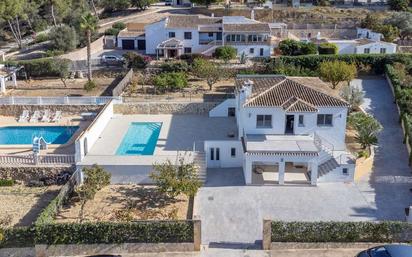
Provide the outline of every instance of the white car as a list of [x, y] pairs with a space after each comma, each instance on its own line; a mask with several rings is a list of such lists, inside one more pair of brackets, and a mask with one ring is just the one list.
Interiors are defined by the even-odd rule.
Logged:
[[122, 57], [117, 56], [113, 55], [103, 55], [101, 58], [102, 62], [106, 64], [118, 64], [123, 62], [124, 58]]

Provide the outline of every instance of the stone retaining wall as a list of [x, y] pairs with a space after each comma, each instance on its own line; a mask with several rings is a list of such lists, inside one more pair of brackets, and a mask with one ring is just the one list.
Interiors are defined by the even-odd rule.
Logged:
[[73, 173], [75, 170], [75, 166], [63, 166], [57, 167], [53, 166], [47, 167], [39, 167], [35, 166], [27, 167], [6, 167], [2, 166], [4, 167], [0, 167], [0, 179], [11, 179], [19, 181], [22, 181], [26, 183], [30, 181], [36, 180], [40, 180], [42, 178], [54, 178], [58, 175], [62, 173], [68, 172]]
[[33, 247], [24, 247], [22, 248], [1, 248], [0, 251], [0, 257], [36, 257], [35, 248]]
[[218, 102], [208, 102], [186, 103], [180, 103], [174, 102], [176, 103], [138, 103], [118, 104], [114, 105], [114, 113], [125, 114], [125, 115], [130, 114], [208, 114], [209, 111], [219, 104]]
[[36, 105], [0, 105], [0, 116], [20, 116], [23, 110], [28, 110], [31, 112], [38, 110], [49, 110], [52, 112], [59, 110], [63, 112], [63, 115], [77, 115], [82, 112], [97, 112], [103, 107], [96, 105], [40, 105], [42, 106]]

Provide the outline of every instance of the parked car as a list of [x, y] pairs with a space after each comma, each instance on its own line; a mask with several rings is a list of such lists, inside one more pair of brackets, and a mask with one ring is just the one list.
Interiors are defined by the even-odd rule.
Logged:
[[364, 251], [360, 252], [357, 256], [358, 257], [412, 257], [412, 246], [408, 245], [398, 245], [392, 244], [394, 245], [386, 245], [374, 247]]
[[103, 55], [101, 59], [102, 61], [102, 63], [110, 65], [114, 65], [122, 63], [124, 59], [125, 58], [114, 55]]
[[165, 5], [167, 6], [171, 6], [173, 4], [173, 0], [165, 0]]

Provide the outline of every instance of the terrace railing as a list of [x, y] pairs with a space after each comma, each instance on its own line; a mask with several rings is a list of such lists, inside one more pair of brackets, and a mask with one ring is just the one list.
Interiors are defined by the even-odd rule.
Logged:
[[107, 103], [111, 100], [118, 102], [122, 102], [122, 97], [118, 96], [117, 97], [107, 96], [99, 96], [69, 97], [15, 97], [0, 97], [0, 105], [103, 105]]
[[0, 154], [0, 165], [12, 166], [41, 165], [70, 165], [75, 163], [75, 155], [52, 154], [40, 155], [36, 156], [32, 154], [19, 155], [9, 154]]

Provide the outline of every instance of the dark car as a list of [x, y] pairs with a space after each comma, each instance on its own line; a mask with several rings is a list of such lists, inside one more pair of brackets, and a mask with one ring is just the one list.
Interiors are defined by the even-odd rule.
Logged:
[[412, 257], [412, 246], [406, 245], [385, 245], [381, 246], [377, 246], [361, 252], [356, 256], [358, 257]]

